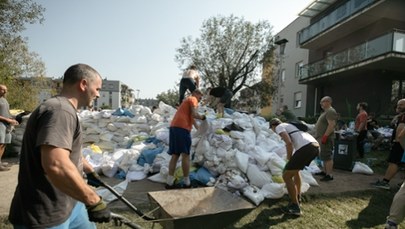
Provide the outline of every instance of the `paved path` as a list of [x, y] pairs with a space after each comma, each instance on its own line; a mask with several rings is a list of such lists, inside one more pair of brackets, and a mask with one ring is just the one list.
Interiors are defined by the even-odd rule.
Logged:
[[[320, 186], [316, 187], [312, 187], [308, 190], [307, 194], [326, 193], [341, 193], [353, 191], [357, 191], [374, 189], [369, 183], [374, 182], [382, 177], [382, 175], [370, 175], [356, 174], [349, 171], [335, 170], [334, 173], [335, 180], [328, 182], [320, 182], [318, 177], [315, 176]], [[144, 212], [150, 209], [150, 204], [147, 193], [150, 191], [155, 191], [164, 190], [164, 185], [159, 183], [155, 183], [145, 179], [143, 180], [129, 183], [127, 189], [123, 195], [130, 202], [140, 210]], [[2, 160], [13, 164], [10, 171], [4, 172], [0, 172], [0, 215], [7, 215], [9, 210], [10, 203], [17, 183], [18, 165], [16, 158], [7, 158]], [[392, 190], [397, 190], [397, 184], [404, 180], [404, 171], [402, 171], [395, 176], [391, 183]], [[127, 207], [120, 201], [116, 201], [110, 204], [111, 209], [124, 209]], [[112, 186], [122, 181], [111, 178], [106, 178], [105, 181]]]

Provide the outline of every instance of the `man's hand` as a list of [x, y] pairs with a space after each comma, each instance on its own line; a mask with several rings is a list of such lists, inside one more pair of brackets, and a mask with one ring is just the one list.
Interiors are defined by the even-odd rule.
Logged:
[[327, 135], [323, 135], [321, 141], [322, 144], [326, 144], [328, 139], [328, 136]]
[[100, 176], [94, 171], [90, 173], [88, 173], [86, 174], [87, 178], [87, 183], [92, 186], [97, 187], [102, 186], [102, 182]]
[[100, 223], [109, 222], [111, 219], [111, 212], [104, 201], [103, 201], [101, 197], [100, 196], [100, 201], [94, 205], [90, 206], [86, 206], [88, 212], [89, 218], [89, 220], [95, 222]]

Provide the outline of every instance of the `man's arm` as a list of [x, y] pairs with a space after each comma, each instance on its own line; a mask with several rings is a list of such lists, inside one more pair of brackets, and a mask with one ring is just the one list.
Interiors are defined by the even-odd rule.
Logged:
[[90, 186], [86, 184], [82, 176], [79, 172], [76, 167], [71, 161], [69, 157], [70, 151], [65, 149], [59, 148], [53, 146], [43, 145], [41, 148], [41, 163], [44, 170], [45, 174], [51, 183], [57, 188], [66, 194], [79, 201], [83, 202], [85, 205], [90, 206], [97, 204], [100, 200], [99, 196]]
[[405, 123], [399, 123], [397, 127], [396, 132], [395, 140], [400, 143], [403, 149], [405, 149]]
[[19, 124], [15, 119], [11, 118], [7, 118], [3, 116], [0, 116], [0, 121], [3, 122], [7, 123], [11, 125], [17, 125]]
[[292, 156], [293, 149], [293, 145], [291, 139], [288, 134], [287, 132], [282, 132], [279, 134], [284, 142], [285, 142], [286, 146], [287, 156], [287, 160], [290, 160]]
[[336, 120], [333, 120], [327, 119], [328, 125], [326, 130], [324, 134], [324, 135], [329, 136], [334, 133], [335, 128], [336, 124]]

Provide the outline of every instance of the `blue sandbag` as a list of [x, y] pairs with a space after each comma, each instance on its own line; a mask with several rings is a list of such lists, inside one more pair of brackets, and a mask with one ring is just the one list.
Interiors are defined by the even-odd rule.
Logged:
[[207, 183], [211, 180], [209, 179], [214, 177], [209, 171], [209, 170], [204, 167], [200, 167], [199, 169], [195, 171], [190, 173], [190, 179], [191, 181], [195, 180], [199, 182], [200, 184], [207, 185]]
[[140, 156], [137, 161], [138, 164], [142, 166], [144, 166], [145, 163], [147, 163], [150, 165], [152, 165], [155, 158], [158, 154], [162, 153], [162, 152], [164, 148], [162, 147], [157, 147], [159, 148], [151, 149], [146, 149], [142, 151]]

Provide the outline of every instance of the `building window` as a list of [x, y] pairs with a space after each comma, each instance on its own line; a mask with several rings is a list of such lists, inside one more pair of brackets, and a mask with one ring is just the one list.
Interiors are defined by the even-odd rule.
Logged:
[[302, 92], [296, 92], [294, 95], [294, 108], [301, 108], [302, 106]]
[[285, 51], [286, 43], [284, 43], [280, 45], [280, 55], [284, 55], [285, 53]]
[[299, 78], [297, 79], [301, 78], [302, 74], [303, 67], [304, 65], [302, 61], [301, 61], [297, 63], [296, 62], [295, 71], [295, 78]]
[[281, 77], [281, 82], [285, 82], [286, 78], [285, 80], [285, 69], [282, 69], [280, 79]]

